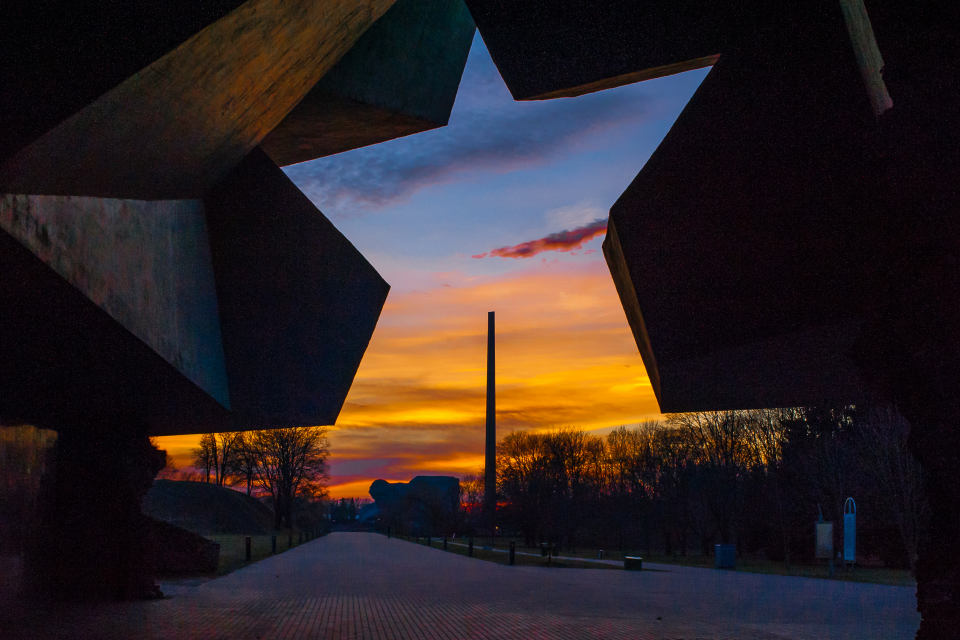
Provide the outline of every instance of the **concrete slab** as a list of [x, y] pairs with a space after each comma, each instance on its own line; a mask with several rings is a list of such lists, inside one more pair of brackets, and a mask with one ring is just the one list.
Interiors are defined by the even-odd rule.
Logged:
[[447, 125], [476, 27], [462, 0], [399, 0], [376, 22], [261, 143], [262, 148], [278, 165], [285, 166]]
[[657, 571], [627, 572], [581, 569], [553, 569], [499, 565], [368, 533], [335, 533], [213, 581], [164, 584], [167, 600], [42, 611], [0, 613], [0, 629], [6, 638], [110, 637], [263, 638], [310, 637], [337, 638], [610, 638], [868, 639], [912, 637], [919, 622], [911, 588], [656, 565]]

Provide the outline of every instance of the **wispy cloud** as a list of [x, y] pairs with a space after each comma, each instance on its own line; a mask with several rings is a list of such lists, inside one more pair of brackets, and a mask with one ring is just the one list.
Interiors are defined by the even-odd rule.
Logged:
[[[403, 201], [424, 187], [450, 181], [468, 172], [505, 172], [545, 163], [572, 146], [582, 144], [606, 129], [646, 118], [654, 99], [638, 91], [600, 92], [574, 99], [515, 103], [499, 78], [485, 49], [475, 43], [471, 62], [461, 84], [461, 95], [468, 96], [456, 104], [448, 126], [407, 138], [288, 167], [284, 170], [327, 215], [344, 216], [380, 209]], [[479, 83], [476, 91], [470, 83]]]
[[555, 251], [566, 252], [581, 248], [586, 242], [605, 233], [607, 228], [607, 219], [600, 218], [584, 226], [551, 234], [545, 237], [521, 243], [516, 245], [497, 248], [491, 251], [471, 256], [476, 259], [491, 257], [518, 258], [529, 258], [545, 251]]

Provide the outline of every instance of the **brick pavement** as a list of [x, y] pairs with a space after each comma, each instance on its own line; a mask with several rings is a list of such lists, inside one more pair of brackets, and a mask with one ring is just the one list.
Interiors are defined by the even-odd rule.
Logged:
[[529, 567], [499, 565], [373, 534], [336, 532], [218, 579], [164, 583], [166, 600], [0, 612], [0, 638], [286, 638], [463, 640], [477, 638], [558, 639], [601, 638], [624, 639], [771, 639], [911, 638], [919, 622], [912, 588], [752, 574], [653, 564], [643, 572]]

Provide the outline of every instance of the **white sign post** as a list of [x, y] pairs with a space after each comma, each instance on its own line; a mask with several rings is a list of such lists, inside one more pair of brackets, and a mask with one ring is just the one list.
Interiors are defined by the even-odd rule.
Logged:
[[816, 540], [815, 555], [816, 559], [827, 559], [829, 562], [829, 571], [831, 578], [833, 575], [833, 569], [834, 563], [833, 526], [832, 522], [819, 520], [815, 525]]

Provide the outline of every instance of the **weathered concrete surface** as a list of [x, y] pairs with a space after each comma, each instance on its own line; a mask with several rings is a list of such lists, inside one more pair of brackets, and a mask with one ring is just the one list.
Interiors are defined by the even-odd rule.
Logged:
[[448, 121], [475, 29], [470, 14], [461, 0], [398, 0], [356, 43], [295, 108], [263, 141], [262, 148], [281, 166], [320, 157], [445, 125]]
[[85, 429], [91, 422], [136, 423], [152, 435], [334, 423], [373, 331], [389, 287], [357, 251], [263, 153], [257, 150], [203, 201], [141, 201], [59, 196], [3, 196], [0, 200], [0, 254], [4, 277], [0, 281], [0, 300], [10, 312], [0, 317], [3, 336], [0, 353], [6, 365], [0, 371], [0, 418], [9, 423], [27, 422], [58, 429]]
[[166, 201], [121, 200], [66, 196], [35, 196], [0, 194], [0, 229], [10, 234], [47, 265], [226, 408], [229, 404], [212, 267], [202, 201], [196, 200]]
[[200, 197], [265, 137], [359, 38], [365, 30], [393, 4], [394, 0], [338, 0], [325, 2], [265, 0], [249, 0], [135, 74], [13, 156], [0, 167], [0, 192], [58, 194], [147, 199], [179, 199]]
[[758, 36], [744, 53], [725, 55], [711, 71], [650, 160], [612, 209], [605, 254], [663, 411], [804, 405], [857, 399], [862, 384], [849, 354], [858, 334], [860, 317], [871, 305], [887, 266], [872, 259], [876, 237], [869, 227], [876, 210], [861, 206], [872, 197], [861, 176], [875, 174], [880, 157], [872, 136], [877, 128], [837, 5], [830, 21], [799, 27], [786, 20], [764, 40]]
[[125, 2], [4, 2], [0, 7], [0, 22], [3, 26], [3, 53], [0, 60], [0, 162], [135, 73], [152, 63], [202, 29], [236, 8], [244, 0], [170, 0], [163, 2], [148, 0], [129, 0]]
[[136, 422], [152, 435], [334, 423], [372, 333], [389, 288], [376, 271], [264, 154], [257, 150], [203, 201], [116, 200], [84, 197], [6, 195], [0, 201], [0, 259], [4, 265], [0, 299], [6, 309], [0, 329], [8, 337], [0, 345], [5, 366], [0, 371], [0, 419], [62, 429], [83, 428], [92, 421]]
[[553, 639], [612, 638], [624, 640], [678, 638], [757, 640], [898, 640], [912, 635], [919, 620], [912, 603], [912, 588], [644, 564], [645, 571], [537, 568], [494, 564], [373, 534], [336, 532], [216, 580], [197, 585], [164, 583], [167, 600], [48, 612], [43, 616], [20, 614], [15, 606], [0, 610], [0, 624], [7, 622], [7, 636], [39, 638], [94, 635], [105, 638], [247, 638], [304, 637], [382, 639]]
[[82, 428], [102, 420], [112, 425], [141, 424], [152, 434], [185, 433], [229, 429], [228, 411], [144, 342], [122, 326], [116, 320], [5, 231], [0, 231], [0, 310], [0, 362], [0, 422], [7, 424], [32, 424], [61, 431]]
[[390, 287], [371, 265], [258, 147], [205, 198], [233, 419], [237, 428], [334, 424], [375, 326]]

